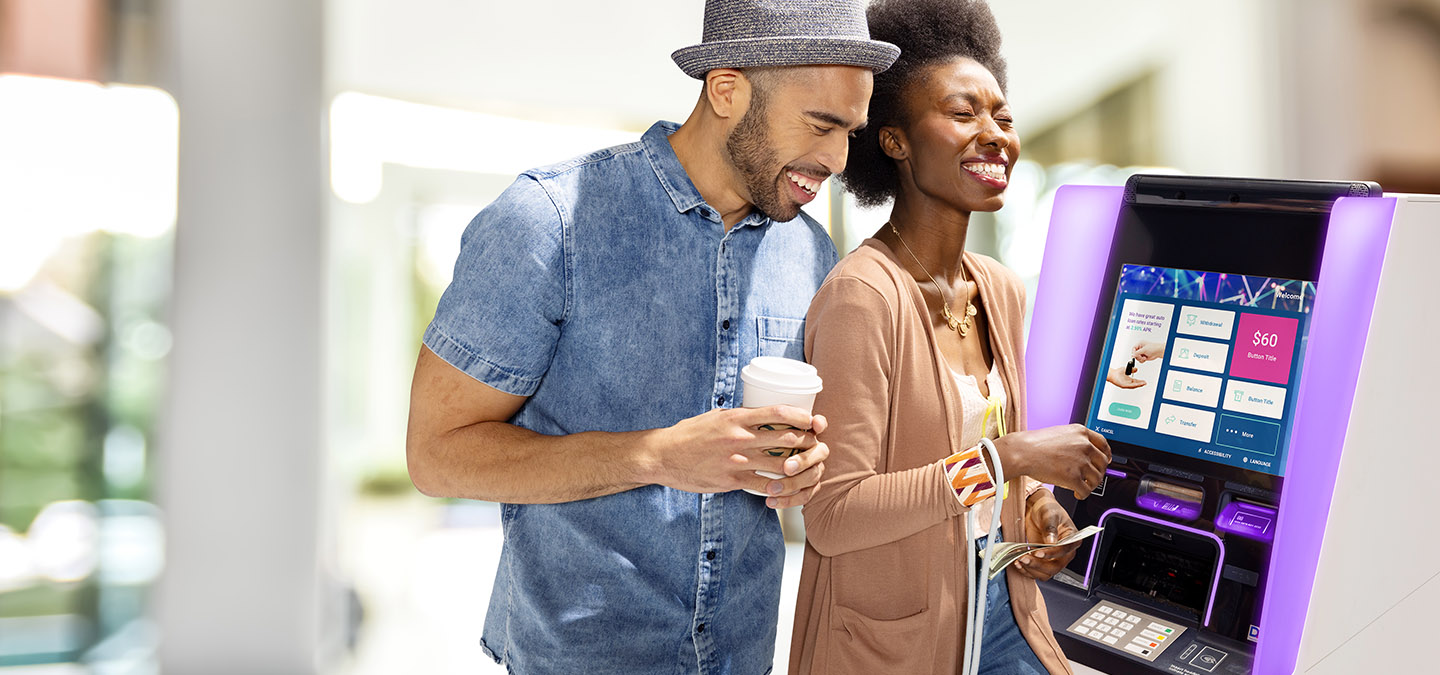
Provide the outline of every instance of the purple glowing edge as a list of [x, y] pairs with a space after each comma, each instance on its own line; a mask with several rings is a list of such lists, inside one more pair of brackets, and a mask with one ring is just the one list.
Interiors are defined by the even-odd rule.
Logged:
[[1070, 423], [1089, 336], [1093, 328], [1099, 295], [1123, 199], [1124, 187], [1066, 185], [1057, 189], [1034, 305], [1026, 354], [1028, 421], [1031, 428], [1042, 428]]
[[1280, 503], [1270, 569], [1285, 573], [1268, 575], [1253, 673], [1291, 673], [1295, 667], [1344, 442], [1396, 204], [1395, 198], [1344, 198], [1338, 199], [1332, 211], [1323, 256], [1296, 402], [1290, 457]]
[[[1213, 533], [1201, 530], [1127, 510], [1118, 508], [1105, 511], [1098, 519], [1097, 524], [1103, 528], [1106, 521], [1111, 515], [1118, 515], [1159, 525], [1203, 536], [1213, 541], [1218, 550], [1211, 588], [1208, 595], [1207, 604], [1203, 619], [1202, 626], [1209, 624], [1225, 558], [1225, 547], [1223, 541]], [[1091, 579], [1100, 548], [1100, 541], [1096, 541], [1092, 547], [1084, 581], [1084, 586], [1087, 591], [1092, 591]], [[1102, 532], [1097, 536], [1102, 538], [1106, 535]], [[1269, 672], [1267, 671], [1253, 670], [1252, 672]]]

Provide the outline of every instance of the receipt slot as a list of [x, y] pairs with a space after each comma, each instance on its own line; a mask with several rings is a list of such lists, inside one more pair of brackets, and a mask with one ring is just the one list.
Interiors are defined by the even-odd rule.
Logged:
[[1433, 483], [1440, 474], [1436, 429], [1440, 359], [1430, 352], [1440, 329], [1440, 196], [1383, 194], [1376, 184], [1141, 175], [1118, 187], [1065, 186], [1056, 195], [1026, 353], [1031, 427], [1079, 422], [1108, 437], [1115, 457], [1101, 486], [1084, 502], [1059, 490], [1078, 527], [1101, 524], [1105, 532], [1083, 544], [1071, 565], [1042, 587], [1057, 638], [1073, 661], [1112, 674], [1434, 672], [1430, 619], [1440, 600], [1440, 553]]

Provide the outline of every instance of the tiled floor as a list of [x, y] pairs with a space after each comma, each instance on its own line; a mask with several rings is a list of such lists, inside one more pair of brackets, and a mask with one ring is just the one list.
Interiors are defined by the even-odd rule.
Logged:
[[[442, 527], [444, 512], [431, 503], [406, 500], [389, 500], [357, 505], [342, 537], [342, 558], [365, 603], [366, 620], [354, 660], [343, 669], [344, 675], [392, 675], [398, 672], [422, 672], [433, 675], [503, 675], [504, 668], [494, 663], [477, 647], [502, 542], [497, 513], [487, 515], [483, 505], [468, 513], [463, 527]], [[801, 544], [789, 544], [782, 587], [775, 675], [785, 674], [802, 551]]]
[[[341, 670], [342, 675], [390, 675], [407, 672], [435, 675], [504, 675], [505, 670], [485, 656], [477, 645], [502, 542], [497, 509], [490, 514], [483, 505], [447, 514], [432, 501], [394, 500], [357, 505], [342, 537], [342, 558], [365, 603], [366, 619], [356, 657]], [[796, 595], [803, 545], [791, 542], [787, 547], [776, 649], [775, 675], [786, 674]], [[1096, 671], [1077, 665], [1075, 675], [1099, 675]], [[447, 527], [443, 519], [454, 521]]]

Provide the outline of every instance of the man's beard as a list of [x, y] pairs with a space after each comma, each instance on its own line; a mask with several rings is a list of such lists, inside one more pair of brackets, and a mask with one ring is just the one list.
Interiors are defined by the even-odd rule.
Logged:
[[778, 175], [770, 173], [776, 165], [776, 154], [771, 144], [767, 127], [764, 100], [758, 93], [752, 98], [750, 107], [726, 139], [726, 146], [732, 165], [740, 175], [751, 198], [753, 207], [762, 214], [778, 222], [785, 222], [796, 218], [800, 209], [799, 204], [787, 203], [782, 199], [777, 186]]

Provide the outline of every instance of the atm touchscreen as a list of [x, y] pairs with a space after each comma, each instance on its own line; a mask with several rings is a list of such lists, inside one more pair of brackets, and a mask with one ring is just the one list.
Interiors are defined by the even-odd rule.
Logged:
[[1112, 440], [1279, 477], [1284, 475], [1293, 405], [1316, 288], [1310, 281], [1128, 264], [1122, 268], [1087, 419], [1089, 426]]

